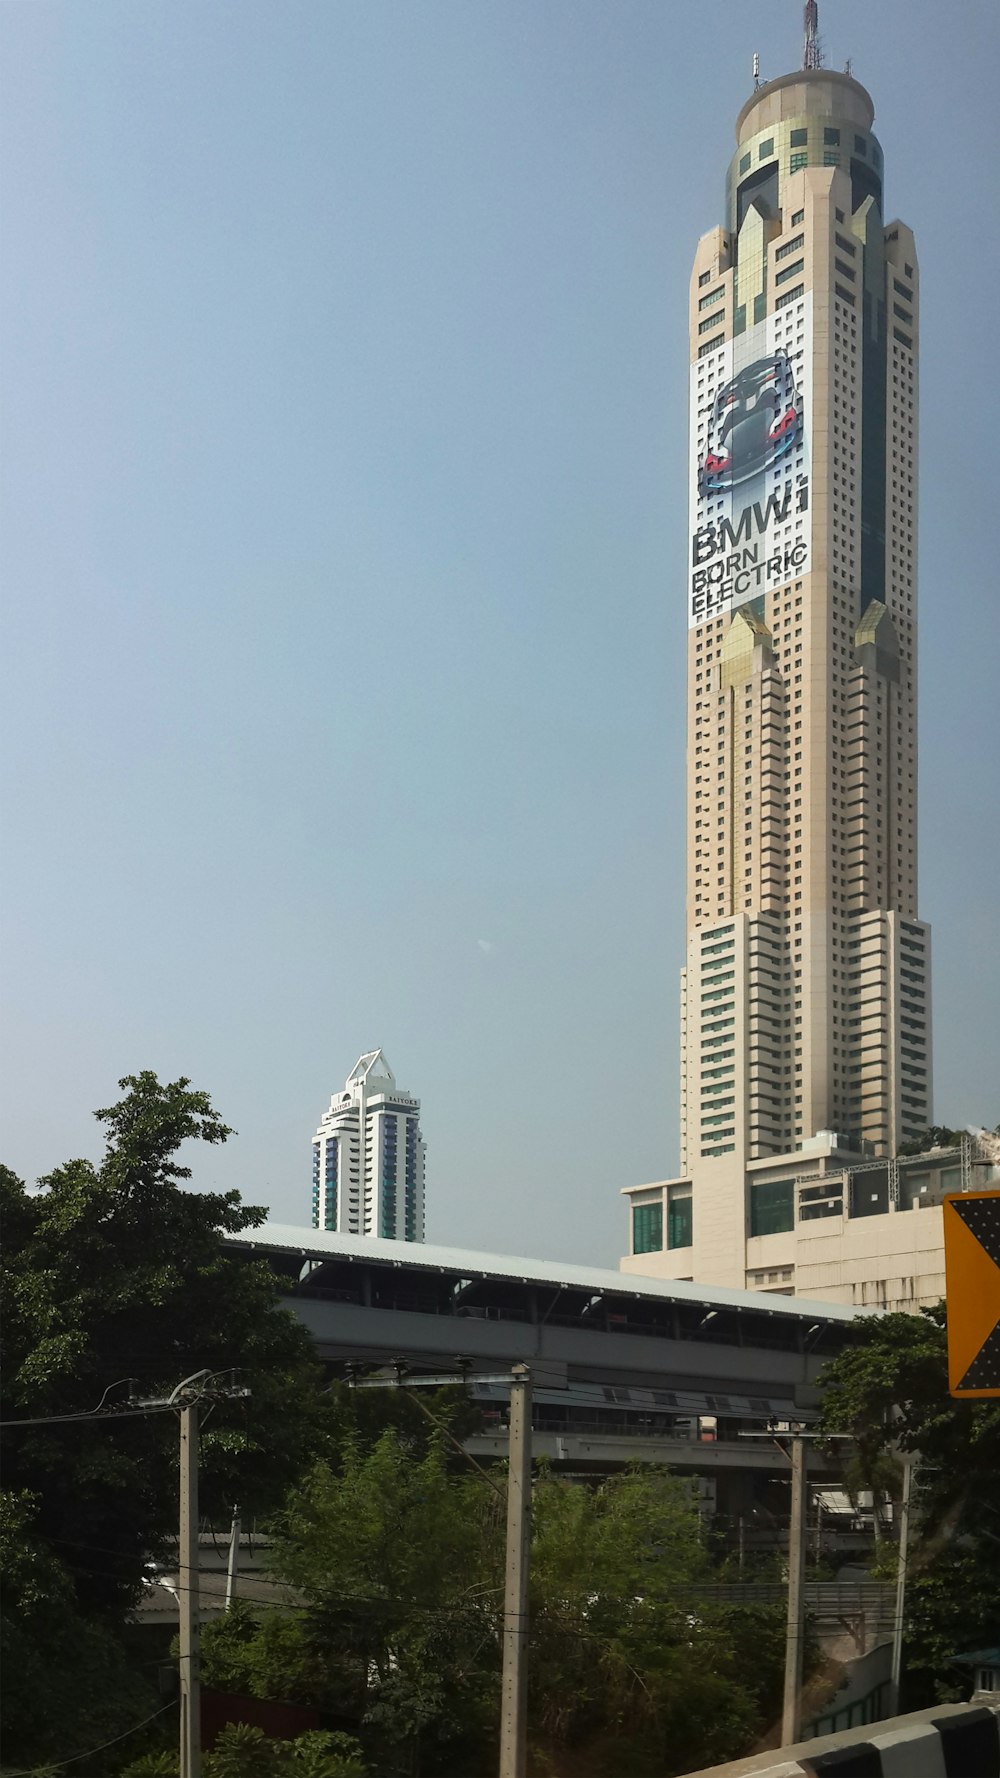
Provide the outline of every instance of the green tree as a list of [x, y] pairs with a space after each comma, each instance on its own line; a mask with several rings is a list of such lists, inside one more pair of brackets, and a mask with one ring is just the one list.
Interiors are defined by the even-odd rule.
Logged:
[[536, 1486], [534, 1508], [531, 1714], [536, 1751], [556, 1769], [586, 1775], [626, 1769], [632, 1778], [681, 1772], [746, 1752], [780, 1709], [783, 1639], [782, 1613], [760, 1608], [752, 1614], [706, 1602], [704, 1590], [716, 1576], [689, 1484], [660, 1468], [645, 1466], [617, 1475], [593, 1490], [548, 1476]]
[[[385, 1771], [475, 1770], [488, 1743], [496, 1708], [499, 1663], [496, 1621], [503, 1517], [503, 1499], [478, 1476], [450, 1472], [445, 1437], [435, 1432], [423, 1452], [411, 1452], [390, 1427], [366, 1450], [360, 1441], [347, 1443], [338, 1472], [321, 1463], [292, 1498], [278, 1522], [275, 1569], [310, 1601], [309, 1641], [338, 1651], [335, 1684], [353, 1683], [353, 1704]], [[341, 1690], [323, 1695], [324, 1703], [347, 1702]]]
[[[237, 1722], [226, 1727], [203, 1759], [204, 1778], [366, 1778], [368, 1771], [359, 1743], [352, 1737], [337, 1732], [309, 1731], [291, 1740], [267, 1738], [259, 1728]], [[162, 1753], [142, 1756], [127, 1767], [121, 1778], [177, 1778], [178, 1764], [174, 1754]]]
[[[238, 1193], [199, 1193], [185, 1188], [191, 1171], [177, 1156], [187, 1142], [223, 1143], [230, 1134], [206, 1095], [184, 1079], [164, 1084], [147, 1072], [122, 1080], [123, 1099], [96, 1114], [106, 1130], [106, 1152], [100, 1165], [76, 1159], [54, 1170], [31, 1194], [8, 1168], [0, 1168], [0, 1211], [4, 1226], [2, 1419], [12, 1423], [5, 1436], [3, 1485], [10, 1505], [10, 1539], [22, 1539], [22, 1561], [47, 1559], [54, 1599], [62, 1576], [69, 1589], [68, 1606], [98, 1630], [116, 1632], [143, 1591], [145, 1563], [164, 1554], [177, 1525], [176, 1422], [172, 1414], [88, 1420], [62, 1418], [125, 1405], [130, 1387], [141, 1396], [159, 1396], [199, 1368], [221, 1373], [235, 1368], [252, 1392], [247, 1401], [218, 1405], [206, 1419], [202, 1442], [201, 1510], [223, 1524], [237, 1499], [249, 1515], [274, 1509], [320, 1447], [323, 1421], [318, 1372], [305, 1331], [278, 1305], [278, 1283], [266, 1264], [238, 1256], [222, 1237], [261, 1223], [265, 1212], [242, 1204]], [[29, 1690], [39, 1618], [24, 1595], [14, 1600], [7, 1691]], [[23, 1718], [20, 1740], [8, 1732], [5, 1754], [15, 1764], [87, 1746], [88, 1733], [54, 1728], [50, 1717], [36, 1745]], [[107, 1689], [94, 1688], [93, 1710], [112, 1704]]]
[[853, 1434], [857, 1480], [899, 1496], [901, 1452], [919, 1458], [908, 1589], [905, 1656], [906, 1701], [912, 1708], [964, 1694], [960, 1673], [949, 1665], [955, 1654], [995, 1642], [1000, 1610], [1000, 1515], [996, 1479], [1000, 1465], [1000, 1402], [954, 1400], [948, 1395], [945, 1310], [943, 1304], [915, 1315], [895, 1314], [863, 1319], [852, 1344], [823, 1368], [823, 1427]]
[[[911, 1156], [927, 1152], [935, 1148], [946, 1148], [958, 1146], [968, 1133], [967, 1129], [963, 1128], [954, 1129], [946, 1126], [931, 1126], [919, 1136], [899, 1149], [900, 1156]], [[997, 1125], [992, 1133], [1000, 1136], [1000, 1125]]]
[[156, 1709], [158, 1700], [137, 1674], [130, 1672], [120, 1643], [106, 1625], [79, 1612], [72, 1576], [51, 1549], [32, 1529], [38, 1501], [27, 1493], [0, 1492], [0, 1680], [3, 1686], [3, 1754], [15, 1765], [82, 1752], [127, 1730]]
[[[380, 1773], [467, 1774], [488, 1768], [495, 1757], [502, 1619], [501, 1598], [504, 1501], [483, 1476], [449, 1472], [442, 1438], [411, 1451], [391, 1427], [373, 1444], [349, 1443], [339, 1469], [319, 1465], [283, 1514], [276, 1569], [308, 1601], [305, 1611], [255, 1622], [249, 1605], [205, 1631], [205, 1673], [218, 1686], [358, 1714], [367, 1750]], [[782, 1611], [741, 1612], [707, 1604], [702, 1591], [716, 1575], [690, 1487], [661, 1469], [644, 1466], [592, 1489], [542, 1473], [534, 1484], [530, 1669], [531, 1731], [536, 1767], [547, 1772], [667, 1774], [747, 1750], [780, 1711], [783, 1664]]]

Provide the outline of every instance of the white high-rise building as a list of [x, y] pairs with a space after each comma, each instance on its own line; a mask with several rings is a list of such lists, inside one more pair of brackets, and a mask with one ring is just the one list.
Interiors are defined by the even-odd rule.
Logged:
[[424, 1241], [425, 1144], [419, 1126], [420, 1102], [397, 1087], [395, 1077], [381, 1048], [361, 1055], [342, 1089], [333, 1095], [313, 1141], [312, 1226], [347, 1233], [413, 1241]]

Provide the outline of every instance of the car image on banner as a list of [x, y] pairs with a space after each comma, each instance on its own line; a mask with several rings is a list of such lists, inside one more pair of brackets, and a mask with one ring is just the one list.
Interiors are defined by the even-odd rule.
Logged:
[[811, 296], [807, 294], [757, 323], [691, 364], [690, 417], [690, 544], [688, 586], [688, 623], [695, 627], [775, 590], [808, 572], [810, 553], [809, 475], [812, 327]]
[[781, 351], [756, 360], [724, 384], [715, 399], [708, 424], [707, 446], [699, 468], [699, 489], [706, 494], [729, 489], [760, 474], [793, 448], [801, 432], [801, 399], [796, 388], [791, 360]]

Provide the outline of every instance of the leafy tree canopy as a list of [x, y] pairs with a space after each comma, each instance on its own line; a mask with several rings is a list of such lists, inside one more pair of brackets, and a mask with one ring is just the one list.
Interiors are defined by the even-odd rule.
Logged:
[[[145, 1072], [121, 1080], [121, 1101], [96, 1113], [108, 1139], [103, 1161], [71, 1160], [47, 1175], [33, 1193], [7, 1168], [0, 1168], [0, 1213], [4, 1227], [2, 1419], [21, 1422], [5, 1432], [3, 1482], [16, 1575], [48, 1570], [50, 1598], [95, 1626], [119, 1624], [142, 1593], [145, 1562], [163, 1553], [177, 1526], [177, 1423], [172, 1414], [62, 1422], [58, 1418], [126, 1406], [129, 1393], [160, 1398], [188, 1374], [236, 1369], [252, 1393], [245, 1402], [218, 1405], [203, 1417], [201, 1511], [225, 1524], [236, 1501], [248, 1515], [274, 1508], [317, 1451], [323, 1421], [318, 1372], [305, 1331], [277, 1304], [278, 1284], [266, 1264], [235, 1255], [222, 1236], [261, 1223], [266, 1212], [241, 1203], [238, 1192], [201, 1193], [185, 1188], [191, 1170], [177, 1158], [184, 1143], [223, 1143], [231, 1134], [206, 1095], [183, 1078], [166, 1084]], [[13, 1600], [7, 1691], [31, 1694], [32, 1661], [45, 1655], [30, 1586], [18, 1584]], [[15, 1764], [36, 1757], [26, 1722], [24, 1744], [8, 1736], [6, 1754]], [[85, 1730], [63, 1753], [87, 1745], [88, 1735]]]
[[[946, 1126], [931, 1126], [918, 1137], [899, 1148], [900, 1156], [910, 1156], [924, 1153], [936, 1148], [948, 1148], [958, 1146], [968, 1133], [965, 1128], [953, 1129]], [[997, 1125], [992, 1133], [1000, 1136], [1000, 1125]]]
[[855, 1481], [899, 1497], [902, 1453], [918, 1458], [906, 1630], [909, 1708], [965, 1694], [959, 1675], [950, 1664], [955, 1654], [995, 1643], [1000, 1611], [1000, 1507], [996, 1479], [1000, 1469], [1000, 1402], [954, 1400], [948, 1394], [945, 1305], [913, 1314], [893, 1314], [863, 1319], [855, 1342], [825, 1366], [823, 1374], [823, 1427], [852, 1433], [858, 1455]]
[[[374, 1443], [350, 1440], [339, 1468], [318, 1464], [282, 1515], [275, 1568], [304, 1598], [303, 1610], [256, 1619], [246, 1604], [204, 1632], [204, 1672], [214, 1686], [355, 1715], [369, 1757], [379, 1773], [466, 1778], [495, 1760], [501, 1657], [504, 1479], [450, 1471], [442, 1438], [410, 1450], [391, 1426]], [[664, 1775], [746, 1750], [780, 1713], [783, 1661], [783, 1612], [723, 1610], [698, 1596], [715, 1574], [689, 1486], [661, 1469], [646, 1466], [591, 1488], [542, 1473], [533, 1489], [530, 1727], [538, 1770], [584, 1777], [613, 1770]]]
[[[337, 1732], [309, 1731], [291, 1740], [271, 1739], [250, 1724], [229, 1724], [203, 1758], [203, 1778], [367, 1778], [368, 1770], [356, 1739]], [[145, 1755], [129, 1765], [121, 1778], [179, 1778], [177, 1756], [167, 1753]]]

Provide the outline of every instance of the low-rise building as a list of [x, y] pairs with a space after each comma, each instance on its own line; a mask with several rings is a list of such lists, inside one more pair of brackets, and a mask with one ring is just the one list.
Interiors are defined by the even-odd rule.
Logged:
[[625, 1272], [679, 1280], [687, 1279], [891, 1310], [914, 1310], [940, 1301], [945, 1292], [942, 1202], [947, 1194], [987, 1186], [1000, 1178], [992, 1149], [969, 1136], [957, 1146], [906, 1156], [876, 1158], [852, 1151], [834, 1132], [821, 1132], [794, 1153], [749, 1162], [747, 1169], [746, 1214], [743, 1229], [730, 1230], [731, 1263], [721, 1273], [713, 1261], [719, 1250], [703, 1217], [694, 1216], [691, 1179], [680, 1178], [624, 1189], [630, 1205], [630, 1248], [620, 1265]]

